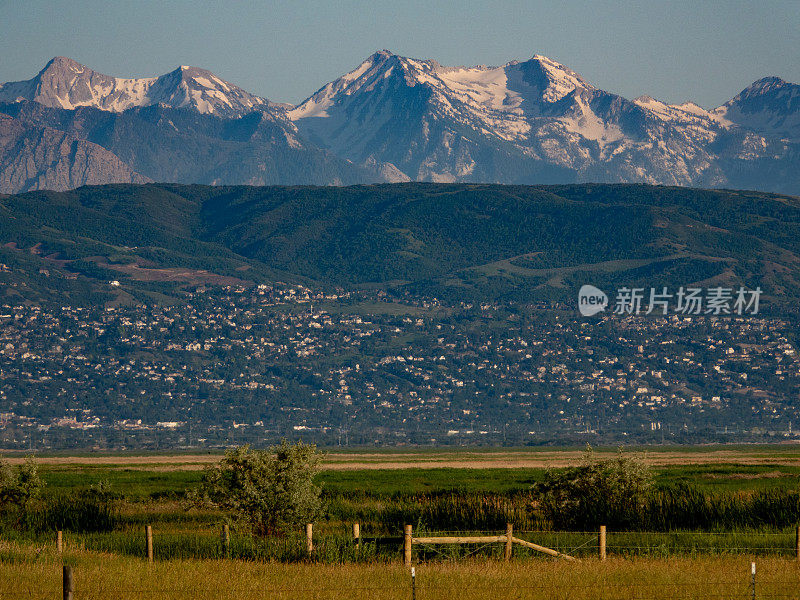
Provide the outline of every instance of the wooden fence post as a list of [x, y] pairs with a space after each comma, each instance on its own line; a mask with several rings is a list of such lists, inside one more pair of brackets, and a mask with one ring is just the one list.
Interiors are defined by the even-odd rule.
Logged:
[[313, 524], [310, 523], [306, 525], [306, 536], [307, 550], [307, 554], [309, 558], [312, 556], [313, 548]]
[[58, 554], [63, 552], [63, 534], [61, 530], [57, 530], [57, 538], [56, 542]]
[[356, 548], [360, 548], [360, 524], [358, 523], [354, 523], [353, 526], [353, 536], [355, 543]]
[[148, 562], [152, 563], [154, 559], [153, 544], [153, 539], [152, 526], [146, 525], [145, 529], [146, 543], [146, 554]]
[[599, 556], [600, 560], [606, 560], [606, 526], [601, 524], [599, 531]]
[[504, 554], [505, 561], [509, 561], [511, 559], [513, 548], [513, 523], [507, 523], [506, 534], [505, 556]]
[[404, 525], [404, 566], [411, 566], [412, 556], [412, 525]]
[[230, 532], [228, 524], [223, 524], [222, 527], [221, 537], [222, 551], [223, 558], [228, 558], [230, 553]]
[[73, 600], [74, 596], [74, 584], [72, 567], [64, 564], [63, 569], [63, 600]]
[[796, 560], [800, 562], [800, 526], [796, 526], [796, 543], [795, 548]]

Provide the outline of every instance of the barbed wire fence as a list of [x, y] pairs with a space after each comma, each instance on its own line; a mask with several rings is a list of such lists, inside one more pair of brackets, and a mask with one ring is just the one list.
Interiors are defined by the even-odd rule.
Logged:
[[[476, 556], [511, 559], [508, 540], [529, 542], [514, 546], [514, 561], [522, 561], [542, 554], [528, 546], [543, 547], [556, 553], [549, 560], [564, 558], [601, 561], [607, 558], [661, 558], [717, 556], [746, 556], [755, 561], [760, 558], [800, 560], [800, 530], [780, 532], [741, 531], [737, 532], [702, 532], [694, 531], [660, 532], [571, 531], [521, 530], [514, 533], [510, 524], [505, 531], [424, 530], [416, 532], [419, 544], [406, 543], [411, 533], [408, 525], [403, 536], [361, 536], [357, 526], [349, 543], [360, 550], [381, 545], [387, 547], [392, 563], [403, 557], [407, 565], [419, 570], [422, 576], [409, 578], [407, 584], [387, 586], [344, 586], [328, 585], [308, 587], [273, 586], [238, 588], [232, 583], [224, 588], [203, 587], [135, 586], [123, 585], [105, 588], [81, 585], [80, 568], [64, 566], [63, 600], [97, 600], [109, 598], [269, 598], [365, 598], [426, 600], [461, 597], [458, 586], [438, 583], [426, 577], [427, 564], [445, 561], [464, 561]], [[605, 580], [584, 584], [526, 582], [512, 585], [494, 584], [485, 588], [486, 596], [495, 599], [547, 598], [552, 599], [654, 600], [699, 598], [800, 598], [800, 577], [793, 581], [787, 576], [757, 581], [754, 561], [752, 578], [743, 575], [732, 580], [656, 583], [642, 582], [628, 583]], [[143, 544], [127, 544], [126, 548], [149, 562], [181, 558], [186, 559], [243, 558], [231, 555], [229, 530], [224, 527], [222, 537], [205, 534], [206, 545], [220, 549], [218, 553], [210, 553], [199, 543], [187, 553], [161, 552], [169, 549], [169, 534], [158, 535], [148, 526], [141, 536]], [[310, 564], [326, 562], [322, 554], [327, 536], [313, 537], [312, 527], [306, 527], [306, 534], [283, 540], [283, 547], [298, 546], [294, 557]], [[0, 598], [54, 598], [52, 590], [18, 589], [11, 595], [0, 580]], [[57, 553], [67, 550], [86, 550], [85, 544], [75, 544], [61, 534], [57, 536]], [[439, 546], [426, 540], [468, 540]], [[367, 553], [362, 562], [380, 564], [375, 555]], [[249, 560], [277, 560], [263, 554]], [[476, 593], [483, 588], [471, 584], [468, 591]]]

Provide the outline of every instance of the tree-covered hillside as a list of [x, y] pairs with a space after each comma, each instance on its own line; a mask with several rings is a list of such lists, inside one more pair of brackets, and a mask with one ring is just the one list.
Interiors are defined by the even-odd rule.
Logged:
[[800, 199], [756, 192], [700, 190], [639, 185], [517, 186], [409, 183], [344, 187], [219, 187], [160, 184], [87, 187], [64, 193], [38, 192], [0, 198], [0, 262], [7, 266], [0, 276], [4, 295], [17, 294], [32, 300], [56, 299], [67, 292], [73, 301], [145, 300], [150, 294], [173, 295], [182, 287], [219, 283], [256, 283], [301, 280], [321, 285], [391, 287], [398, 291], [472, 301], [507, 300], [527, 301], [572, 299], [581, 283], [593, 283], [601, 287], [706, 285], [761, 286], [766, 296], [787, 304], [800, 296]]

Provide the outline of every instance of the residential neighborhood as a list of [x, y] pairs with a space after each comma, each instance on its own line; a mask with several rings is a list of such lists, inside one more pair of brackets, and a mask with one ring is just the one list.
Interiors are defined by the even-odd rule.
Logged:
[[182, 303], [99, 307], [0, 305], [0, 443], [2, 447], [46, 450], [77, 444], [89, 448], [119, 447], [138, 448], [223, 446], [241, 442], [268, 443], [285, 437], [309, 439], [327, 445], [493, 444], [526, 445], [588, 441], [594, 443], [719, 441], [735, 434], [739, 440], [795, 439], [800, 420], [795, 400], [800, 389], [800, 370], [792, 322], [766, 315], [726, 316], [700, 315], [640, 316], [610, 314], [584, 319], [571, 306], [545, 305], [444, 303], [433, 297], [391, 296], [385, 292], [317, 291], [295, 283], [270, 285], [201, 287], [186, 293]]

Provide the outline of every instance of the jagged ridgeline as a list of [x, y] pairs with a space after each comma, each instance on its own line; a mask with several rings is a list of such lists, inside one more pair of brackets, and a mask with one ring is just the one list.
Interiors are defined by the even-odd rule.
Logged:
[[83, 187], [69, 192], [33, 192], [0, 198], [0, 300], [73, 303], [173, 301], [184, 290], [206, 285], [250, 285], [280, 281], [322, 286], [380, 289], [453, 301], [574, 301], [577, 289], [586, 282], [611, 290], [622, 286], [677, 287], [691, 284], [760, 287], [771, 304], [790, 306], [800, 298], [800, 199], [758, 192], [701, 190], [641, 185], [520, 186], [404, 183], [345, 187], [223, 187], [156, 184]]

